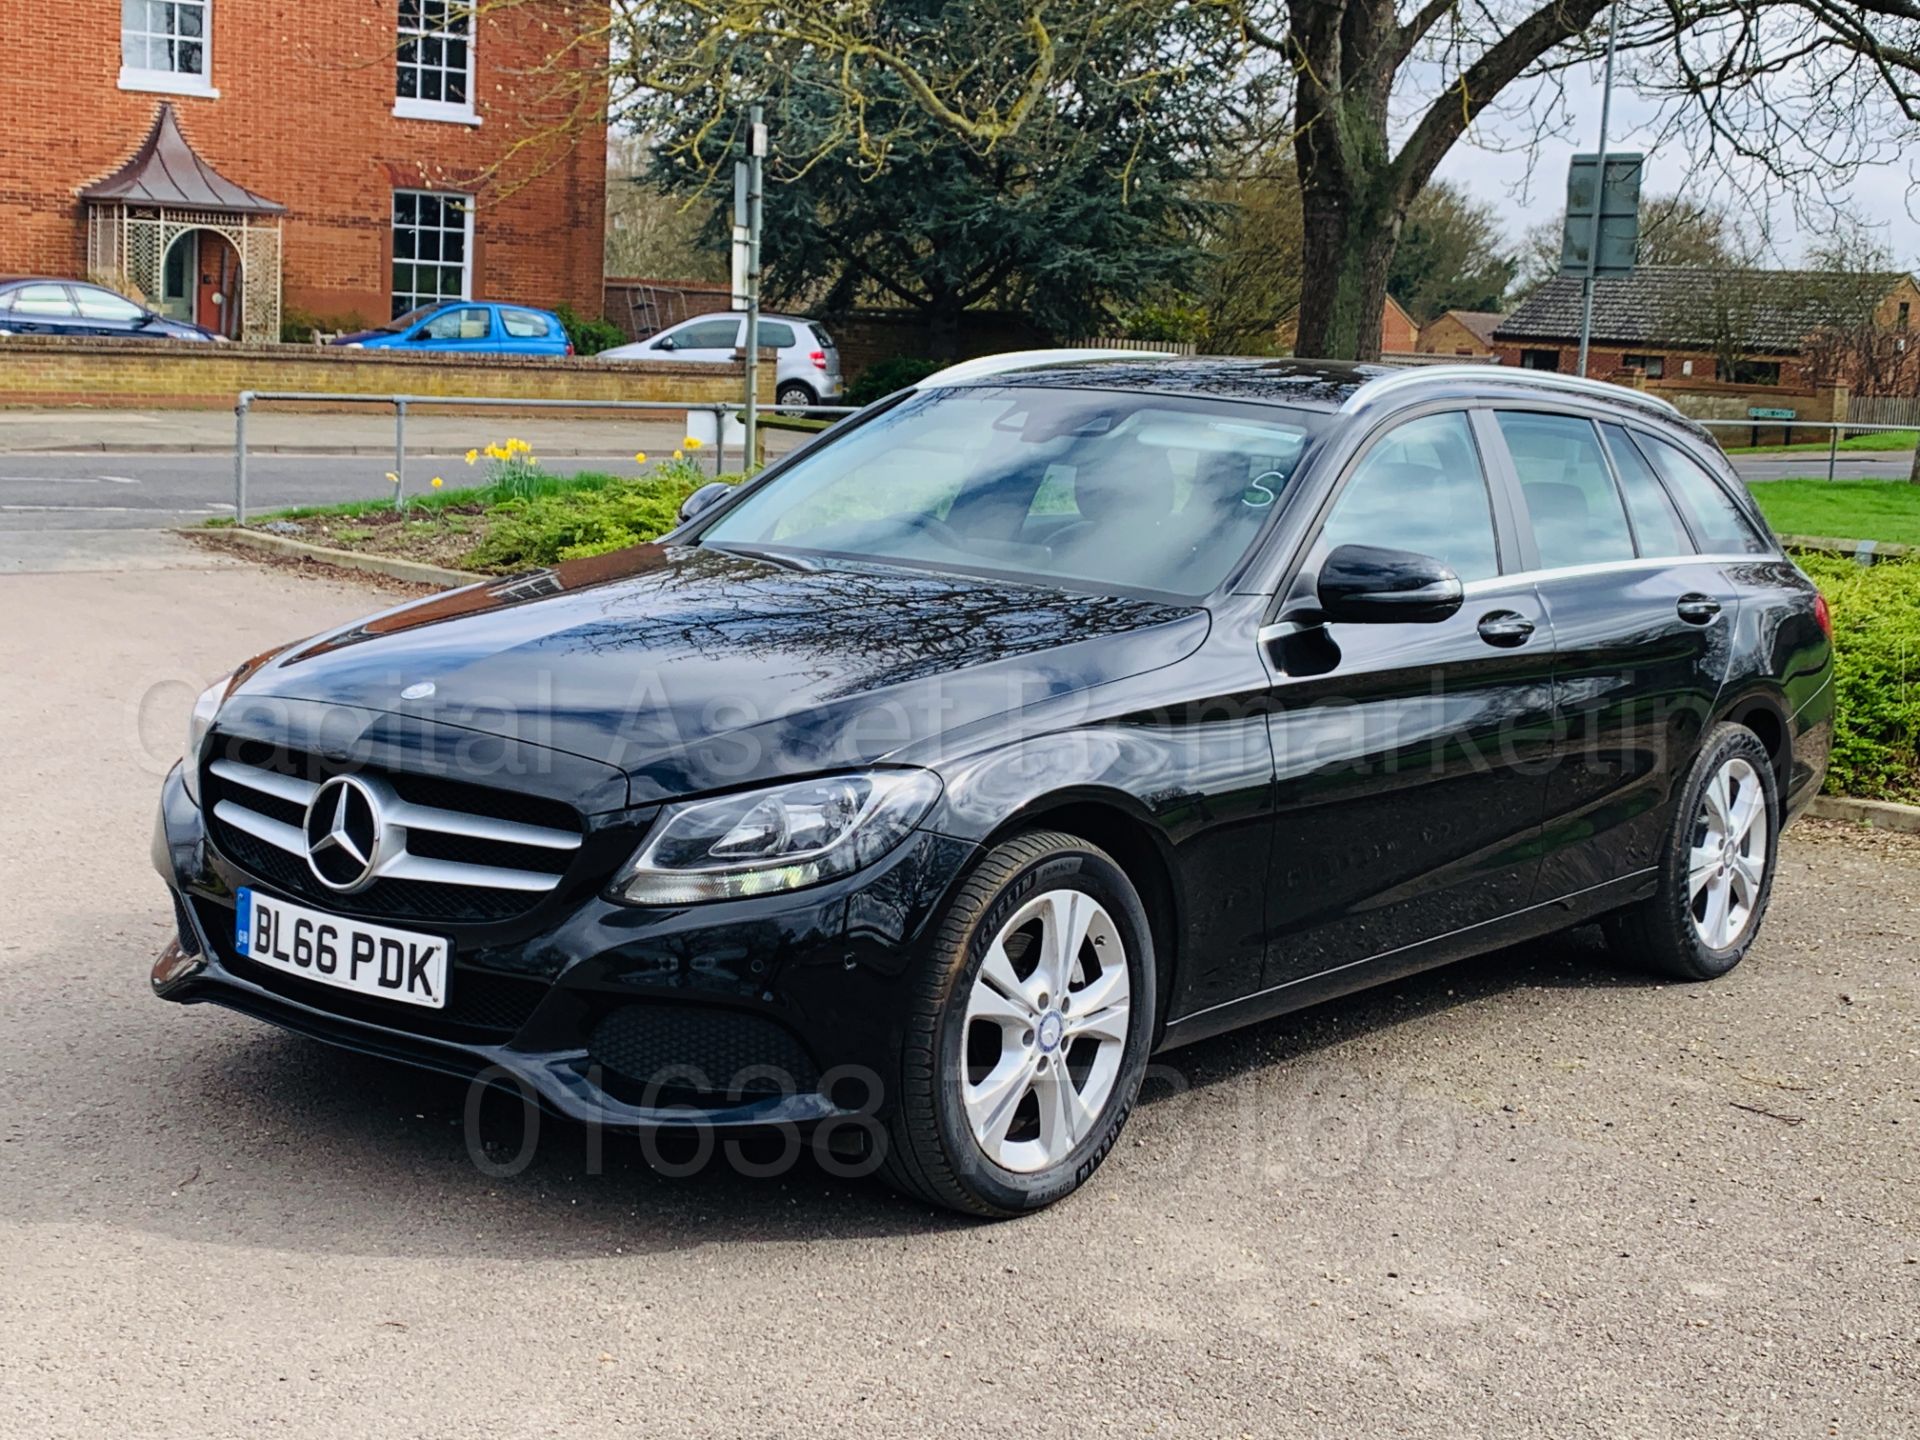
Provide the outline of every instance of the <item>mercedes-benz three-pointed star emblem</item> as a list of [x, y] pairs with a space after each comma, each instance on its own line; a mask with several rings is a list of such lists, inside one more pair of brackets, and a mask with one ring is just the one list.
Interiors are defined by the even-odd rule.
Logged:
[[308, 865], [314, 876], [330, 889], [344, 893], [356, 891], [371, 882], [380, 858], [385, 825], [379, 800], [372, 788], [354, 776], [340, 775], [325, 782], [315, 794], [306, 811], [304, 826]]

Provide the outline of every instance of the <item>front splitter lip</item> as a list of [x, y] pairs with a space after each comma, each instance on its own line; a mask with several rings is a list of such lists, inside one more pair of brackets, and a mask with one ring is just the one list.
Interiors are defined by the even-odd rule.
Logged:
[[159, 997], [182, 1004], [211, 1003], [339, 1047], [454, 1076], [531, 1101], [549, 1113], [581, 1124], [635, 1132], [699, 1129], [748, 1132], [790, 1127], [812, 1128], [824, 1121], [860, 1117], [861, 1112], [837, 1106], [818, 1093], [766, 1097], [713, 1108], [682, 1104], [647, 1106], [623, 1101], [594, 1083], [585, 1050], [539, 1052], [443, 1040], [349, 1018], [292, 1000], [231, 974], [205, 949], [197, 956], [187, 956], [176, 941], [169, 944], [153, 965], [152, 986]]

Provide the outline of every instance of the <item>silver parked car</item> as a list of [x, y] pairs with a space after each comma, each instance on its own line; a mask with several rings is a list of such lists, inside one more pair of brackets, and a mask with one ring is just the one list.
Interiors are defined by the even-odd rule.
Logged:
[[[842, 376], [838, 350], [821, 323], [794, 316], [761, 314], [759, 344], [777, 350], [776, 398], [781, 405], [799, 407], [837, 400], [842, 393]], [[728, 363], [734, 361], [744, 338], [745, 315], [735, 312], [699, 316], [668, 327], [643, 340], [601, 352], [596, 358], [615, 361], [670, 360], [682, 363]]]

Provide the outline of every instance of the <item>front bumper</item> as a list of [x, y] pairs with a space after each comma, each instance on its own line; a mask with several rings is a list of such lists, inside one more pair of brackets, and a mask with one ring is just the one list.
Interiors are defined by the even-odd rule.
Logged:
[[171, 1002], [217, 1004], [332, 1043], [518, 1092], [553, 1114], [615, 1128], [755, 1128], [885, 1112], [897, 1063], [909, 968], [925, 927], [974, 854], [971, 842], [919, 832], [872, 868], [842, 881], [788, 894], [670, 909], [617, 905], [591, 894], [562, 901], [528, 931], [503, 939], [496, 928], [381, 922], [448, 936], [453, 948], [447, 1007], [439, 1012], [365, 997], [260, 964], [238, 954], [233, 944], [235, 889], [243, 884], [274, 895], [284, 891], [234, 865], [210, 845], [177, 768], [165, 781], [153, 841], [153, 862], [173, 894], [178, 935], [152, 966], [152, 988]]

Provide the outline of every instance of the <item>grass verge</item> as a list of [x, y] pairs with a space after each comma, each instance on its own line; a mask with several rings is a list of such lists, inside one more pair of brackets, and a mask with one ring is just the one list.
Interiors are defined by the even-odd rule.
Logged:
[[1812, 478], [1750, 483], [1749, 490], [1777, 533], [1858, 540], [1862, 539], [1920, 545], [1920, 486], [1901, 481], [1866, 480], [1829, 482]]

